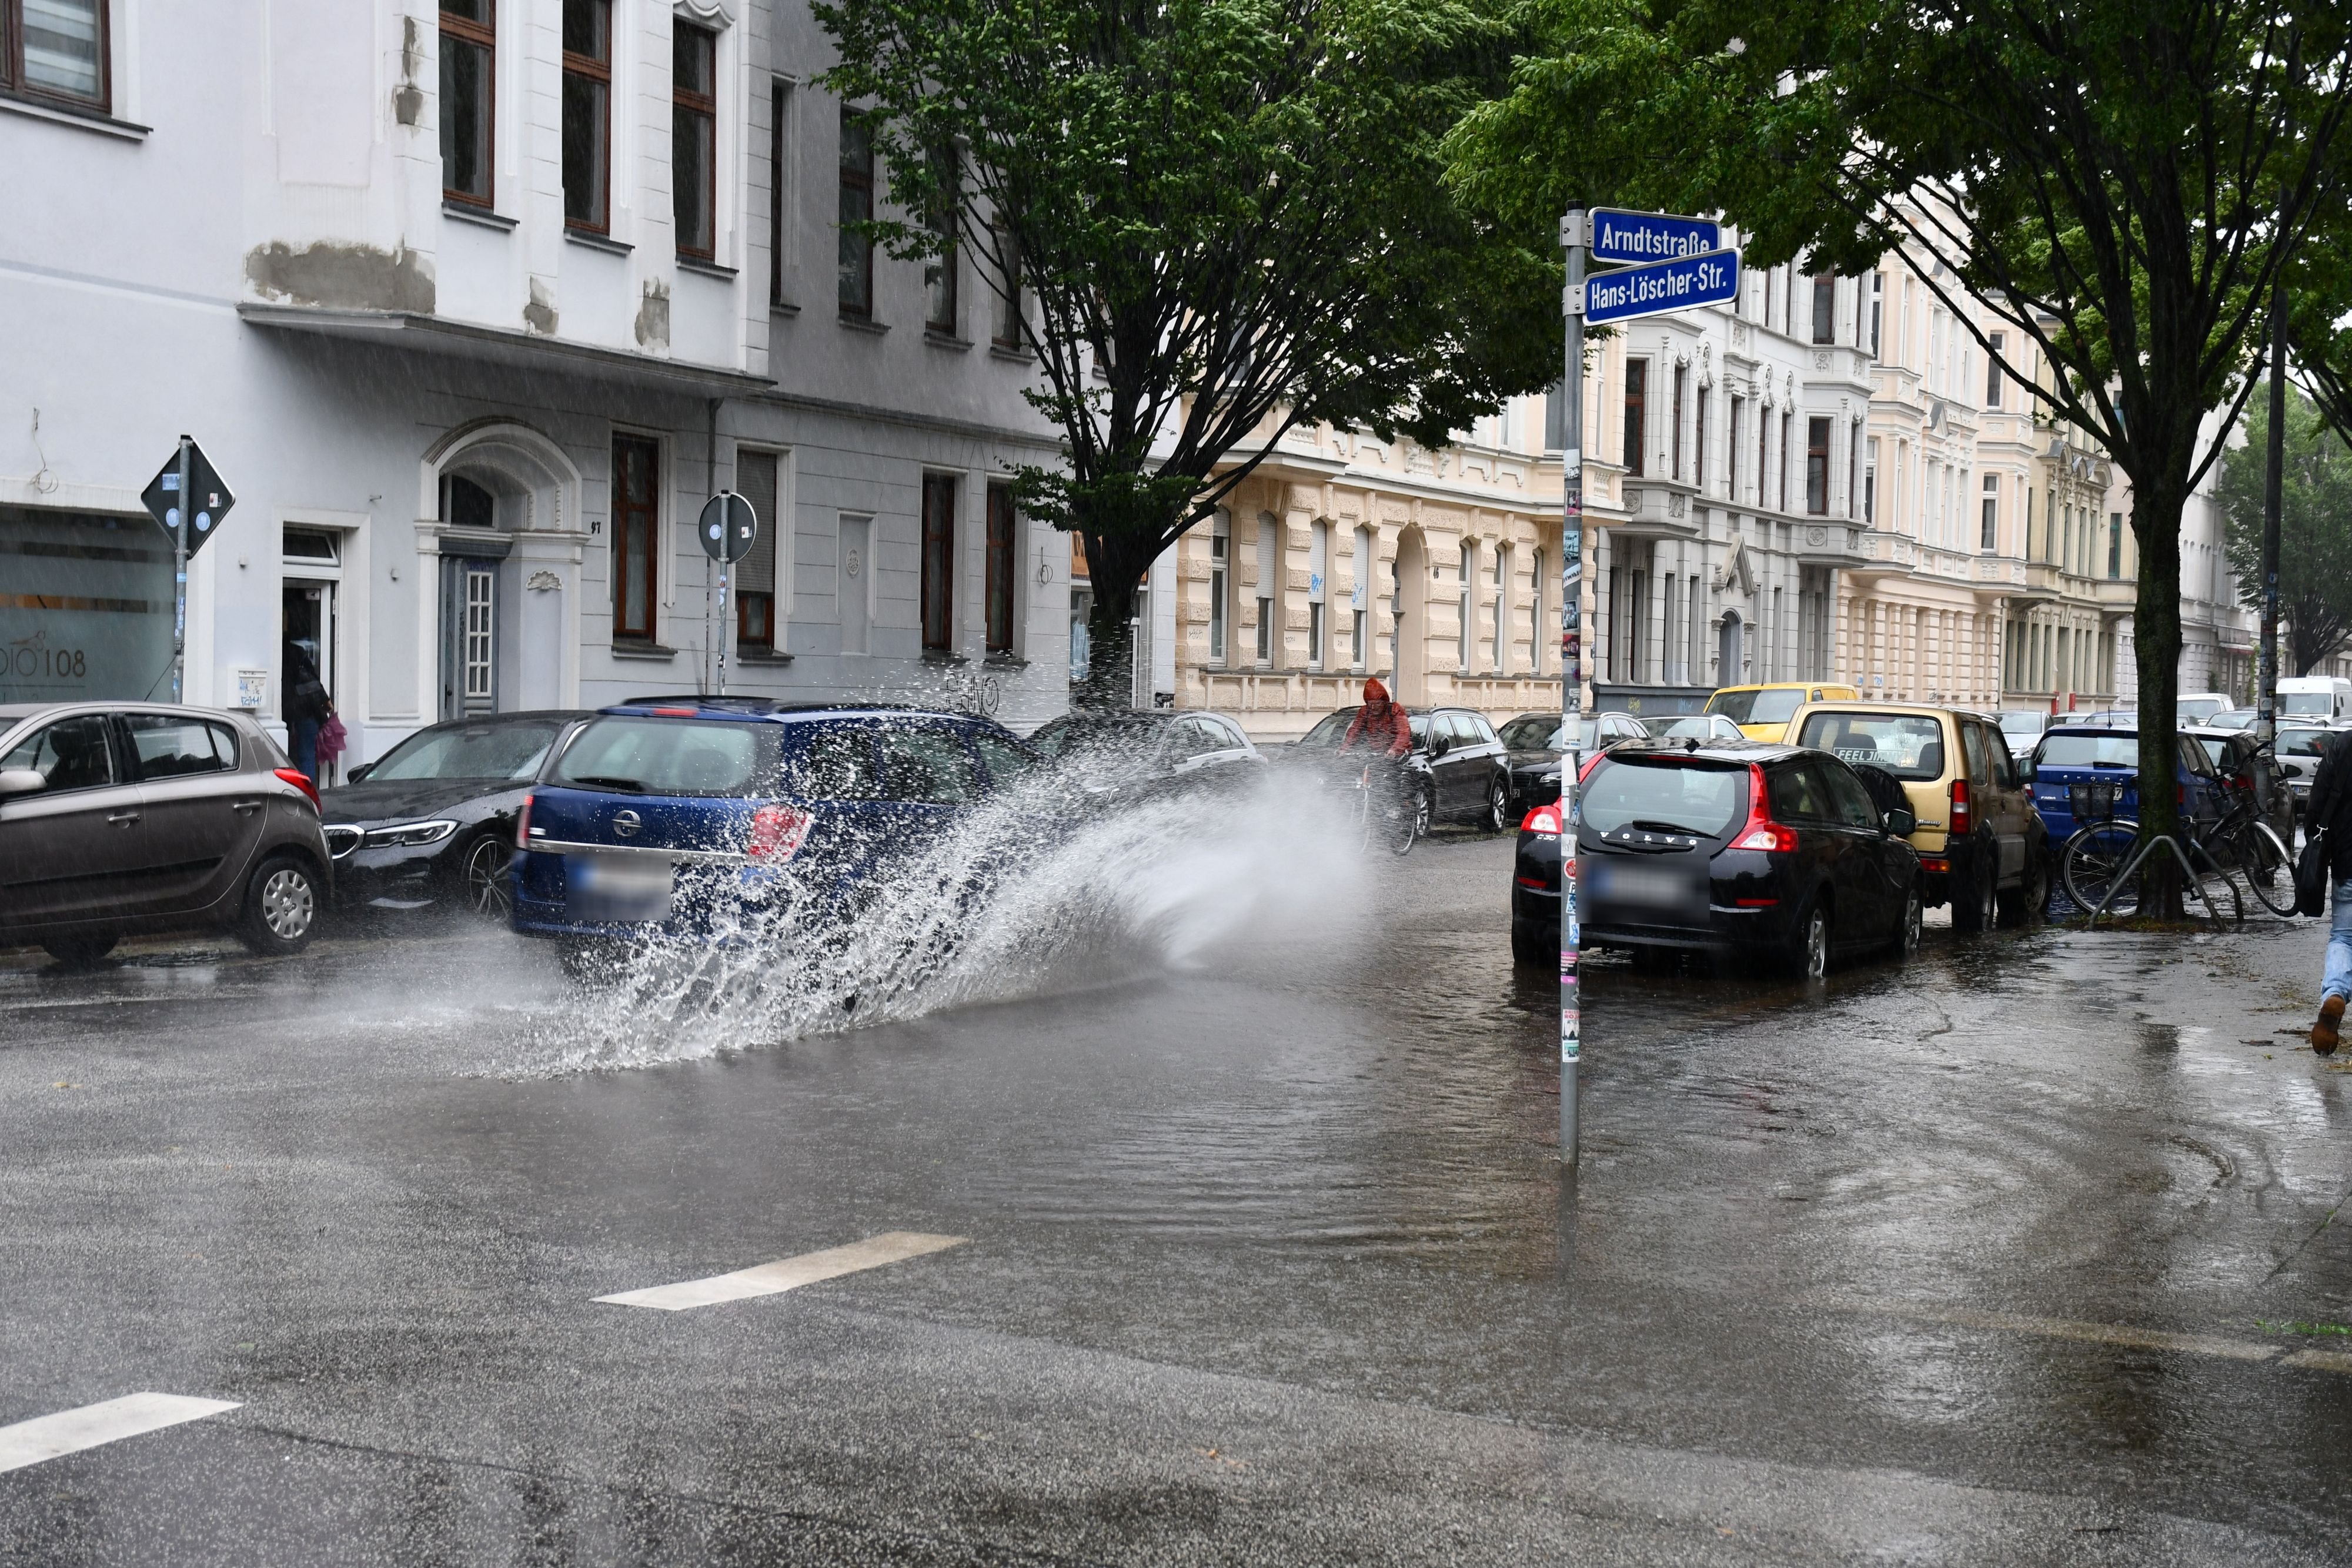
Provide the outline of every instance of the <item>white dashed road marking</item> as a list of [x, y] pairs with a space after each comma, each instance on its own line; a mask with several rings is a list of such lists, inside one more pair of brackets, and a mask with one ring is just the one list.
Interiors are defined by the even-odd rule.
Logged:
[[814, 1252], [710, 1278], [603, 1296], [596, 1301], [668, 1311], [677, 1311], [782, 1292], [823, 1281], [900, 1261], [966, 1243], [967, 1238], [893, 1230], [848, 1245]]
[[0, 1427], [0, 1472], [20, 1469], [75, 1452], [238, 1408], [238, 1403], [142, 1392]]

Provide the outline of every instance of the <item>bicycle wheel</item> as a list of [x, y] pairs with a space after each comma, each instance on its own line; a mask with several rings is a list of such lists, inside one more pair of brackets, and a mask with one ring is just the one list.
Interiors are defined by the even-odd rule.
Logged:
[[2113, 819], [2086, 825], [2069, 839], [2061, 858], [2062, 882], [2068, 898], [2081, 915], [2088, 916], [2104, 904], [2110, 915], [2127, 915], [2137, 912], [2139, 897], [2140, 874], [2137, 870], [2126, 882], [2117, 880], [2131, 856], [2137, 838], [2137, 824]]
[[2238, 861], [2258, 902], [2274, 915], [2284, 916], [2295, 914], [2296, 901], [2291, 855], [2273, 829], [2260, 821], [2248, 823], [2238, 835], [2236, 843]]

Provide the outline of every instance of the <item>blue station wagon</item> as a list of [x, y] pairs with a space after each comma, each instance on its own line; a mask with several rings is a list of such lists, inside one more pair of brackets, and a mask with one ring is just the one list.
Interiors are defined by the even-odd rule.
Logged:
[[608, 707], [578, 729], [545, 764], [519, 817], [512, 870], [512, 927], [521, 935], [562, 939], [573, 954], [617, 942], [723, 939], [738, 914], [773, 906], [790, 879], [830, 906], [849, 898], [881, 868], [910, 860], [940, 833], [1034, 764], [1034, 754], [1006, 730], [983, 717], [921, 710], [684, 697]]
[[[2138, 732], [2069, 722], [2053, 727], [2042, 737], [2034, 752], [2032, 794], [2053, 846], [2062, 846], [2085, 821], [2107, 816], [2137, 819]], [[2202, 831], [2218, 821], [2227, 806], [2226, 788], [2203, 747], [2192, 737], [2179, 736], [2177, 775], [2181, 811]], [[2078, 819], [2077, 807], [2088, 808], [2089, 817]]]

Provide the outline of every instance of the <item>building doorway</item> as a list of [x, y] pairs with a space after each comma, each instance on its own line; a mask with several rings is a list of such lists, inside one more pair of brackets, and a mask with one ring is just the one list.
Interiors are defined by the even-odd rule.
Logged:
[[332, 711], [339, 675], [338, 606], [341, 536], [325, 530], [288, 528], [282, 537], [281, 640], [278, 663], [278, 707], [296, 768], [323, 785], [333, 782], [334, 760], [319, 757], [317, 736]]
[[1717, 682], [1717, 685], [1736, 685], [1743, 684], [1744, 625], [1738, 612], [1726, 612], [1719, 632]]

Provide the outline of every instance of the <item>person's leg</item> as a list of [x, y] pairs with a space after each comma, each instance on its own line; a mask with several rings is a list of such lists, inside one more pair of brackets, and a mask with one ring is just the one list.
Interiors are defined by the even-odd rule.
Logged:
[[2323, 1055], [2333, 1054], [2339, 1042], [2342, 1021], [2348, 999], [2352, 999], [2352, 881], [2338, 883], [2333, 892], [2331, 929], [2326, 953], [2321, 1009], [2311, 1033], [2313, 1051]]
[[311, 719], [300, 719], [293, 727], [293, 758], [296, 768], [306, 776], [315, 779], [317, 771], [317, 742], [320, 727], [318, 721]]

